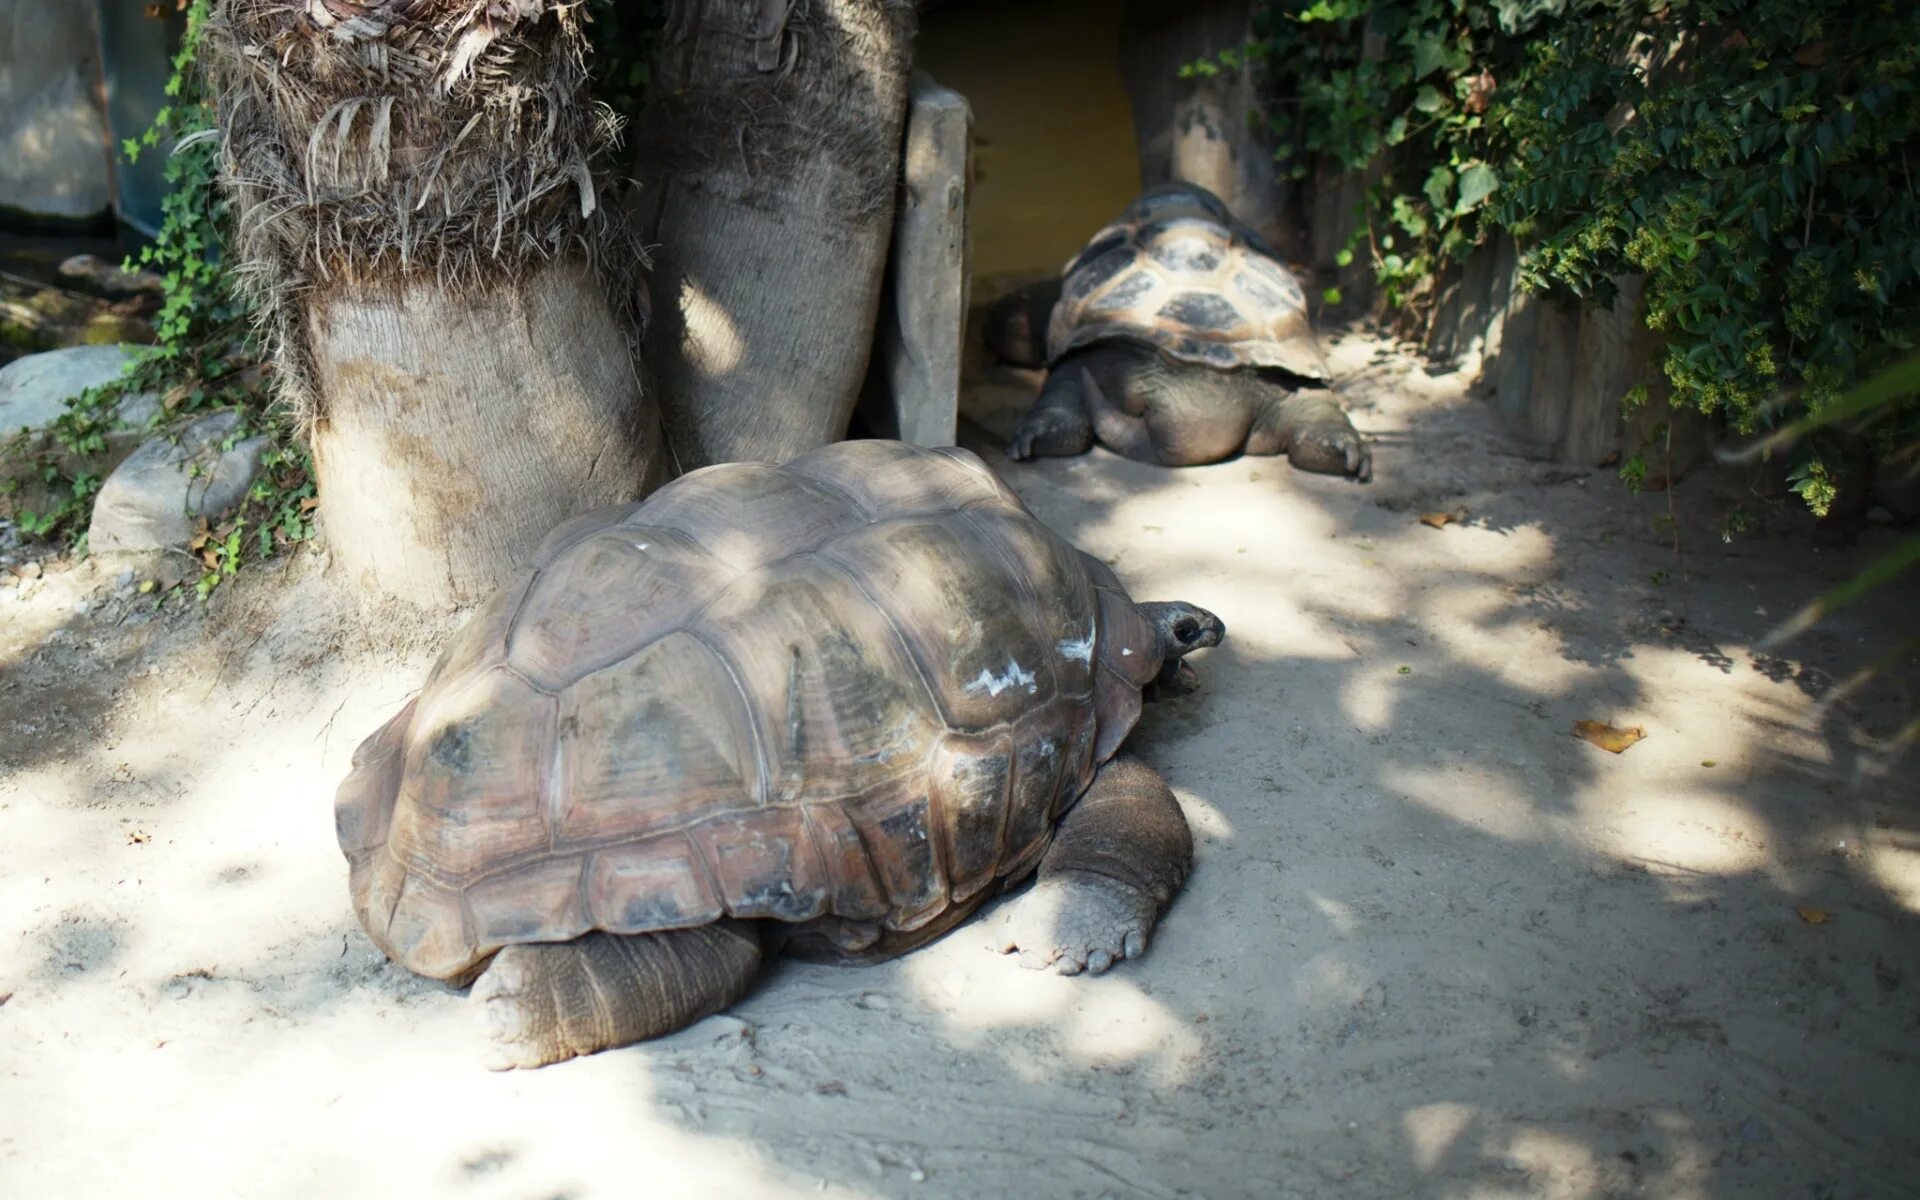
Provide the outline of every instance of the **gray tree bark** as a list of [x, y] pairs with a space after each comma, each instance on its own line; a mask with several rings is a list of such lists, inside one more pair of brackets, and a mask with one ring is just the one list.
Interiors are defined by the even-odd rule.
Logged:
[[669, 436], [681, 469], [734, 460], [781, 460], [843, 437], [867, 372], [891, 237], [910, 67], [913, 5], [901, 0], [675, 0], [663, 31], [659, 65], [638, 136], [639, 221], [648, 244], [657, 246], [648, 358], [660, 382]]
[[1248, 119], [1259, 110], [1255, 79], [1248, 69], [1225, 71], [1210, 77], [1179, 78], [1182, 66], [1243, 46], [1249, 37], [1250, 0], [1199, 0], [1184, 4], [1161, 0], [1127, 0], [1121, 35], [1121, 71], [1133, 113], [1144, 187], [1172, 181], [1198, 183], [1217, 194], [1241, 220], [1288, 253], [1298, 252], [1297, 237], [1283, 218], [1287, 189], [1274, 168], [1270, 147]]

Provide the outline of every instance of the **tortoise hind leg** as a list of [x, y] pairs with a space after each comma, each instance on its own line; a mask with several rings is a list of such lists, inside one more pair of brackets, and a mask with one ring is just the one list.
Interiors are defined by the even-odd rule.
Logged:
[[1007, 452], [1016, 461], [1040, 456], [1073, 456], [1086, 453], [1095, 439], [1086, 394], [1088, 376], [1068, 358], [1051, 371], [1034, 405], [1014, 430]]
[[1331, 391], [1320, 389], [1307, 389], [1274, 397], [1257, 415], [1247, 448], [1249, 454], [1268, 455], [1286, 453], [1296, 468], [1312, 472], [1348, 475], [1363, 483], [1371, 479], [1371, 450]]
[[1037, 969], [1053, 967], [1062, 974], [1100, 973], [1119, 960], [1143, 954], [1154, 927], [1190, 871], [1193, 843], [1187, 822], [1169, 788], [1157, 773], [1134, 759], [1115, 759], [1104, 766], [1087, 791], [1061, 821], [1054, 841], [1040, 865], [1036, 886], [1001, 912], [993, 943], [1004, 953], [1018, 952], [1021, 966]]
[[668, 1034], [724, 1009], [744, 995], [759, 970], [762, 952], [756, 928], [739, 922], [723, 921], [706, 926], [648, 934], [618, 935], [595, 931], [569, 942], [520, 944], [503, 948], [472, 987], [471, 998], [491, 1040], [488, 1066], [495, 1070], [540, 1066]]

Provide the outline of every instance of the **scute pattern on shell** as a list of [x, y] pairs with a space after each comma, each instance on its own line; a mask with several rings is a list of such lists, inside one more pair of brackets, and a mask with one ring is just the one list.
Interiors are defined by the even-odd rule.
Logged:
[[458, 979], [506, 943], [567, 940], [593, 928], [628, 933], [691, 926], [727, 915], [801, 922], [825, 917], [911, 931], [1038, 860], [1056, 822], [1138, 718], [1141, 688], [1159, 666], [1151, 635], [1112, 573], [1038, 523], [986, 467], [968, 452], [858, 441], [824, 448], [781, 467], [736, 463], [692, 472], [639, 504], [588, 514], [553, 531], [521, 579], [503, 590], [450, 643], [419, 696], [360, 748], [335, 804], [357, 912], [375, 942], [411, 971]]
[[1217, 196], [1194, 185], [1174, 184], [1153, 189], [1134, 202], [1118, 220], [1098, 232], [1064, 270], [1062, 294], [1051, 315], [1048, 333], [1049, 366], [1074, 350], [1103, 340], [1124, 339], [1151, 345], [1173, 359], [1216, 368], [1264, 367], [1281, 369], [1307, 382], [1326, 382], [1331, 375], [1313, 340], [1304, 294], [1298, 283], [1263, 239], [1235, 220]]

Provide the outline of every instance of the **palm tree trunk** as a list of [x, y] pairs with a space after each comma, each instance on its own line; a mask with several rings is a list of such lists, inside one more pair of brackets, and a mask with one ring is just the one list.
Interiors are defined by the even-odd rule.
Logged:
[[646, 346], [664, 392], [668, 431], [681, 468], [734, 460], [780, 460], [843, 437], [867, 371], [891, 234], [908, 89], [914, 9], [910, 0], [673, 0], [639, 137], [640, 222], [648, 243], [660, 247], [654, 271], [655, 321]]
[[1182, 66], [1243, 47], [1250, 37], [1253, 6], [1248, 0], [1125, 0], [1120, 51], [1122, 77], [1132, 105], [1144, 187], [1179, 181], [1201, 184], [1219, 196], [1238, 217], [1278, 247], [1294, 252], [1300, 239], [1286, 218], [1288, 184], [1275, 168], [1269, 137], [1249, 124], [1248, 115], [1258, 111], [1257, 81], [1252, 66], [1182, 78]]
[[635, 351], [634, 284], [641, 253], [603, 198], [598, 162], [613, 139], [612, 119], [588, 100], [578, 5], [554, 0], [218, 0], [205, 45], [220, 105], [226, 179], [237, 223], [232, 256], [263, 311], [283, 392], [311, 433], [327, 547], [357, 588], [441, 608], [476, 601], [498, 585], [551, 526], [579, 511], [639, 496], [664, 468], [658, 416]]

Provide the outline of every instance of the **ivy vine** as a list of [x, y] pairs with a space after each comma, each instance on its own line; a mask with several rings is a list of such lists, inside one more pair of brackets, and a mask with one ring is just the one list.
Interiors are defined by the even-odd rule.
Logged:
[[[242, 415], [233, 440], [264, 433], [270, 439], [260, 473], [242, 504], [215, 527], [200, 529], [190, 548], [201, 566], [195, 589], [203, 597], [248, 562], [267, 557], [313, 536], [314, 489], [310, 463], [292, 428], [272, 410], [263, 361], [253, 335], [249, 315], [220, 259], [227, 208], [217, 182], [219, 163], [213, 107], [194, 65], [211, 0], [178, 0], [185, 15], [184, 31], [165, 90], [166, 99], [147, 131], [121, 142], [121, 153], [130, 163], [150, 153], [165, 153], [163, 220], [155, 238], [127, 260], [124, 268], [149, 270], [161, 279], [161, 305], [154, 319], [156, 342], [131, 359], [121, 378], [77, 396], [51, 428], [50, 446], [38, 453], [36, 467], [48, 503], [16, 514], [22, 532], [85, 551], [85, 526], [102, 480], [92, 467], [121, 423], [122, 402], [130, 395], [149, 392], [161, 398], [156, 424], [175, 429], [194, 414], [231, 407]], [[13, 449], [25, 453], [25, 442], [16, 439]]]
[[[1521, 242], [1523, 283], [1609, 306], [1620, 276], [1644, 275], [1644, 321], [1666, 338], [1662, 365], [1677, 404], [1718, 416], [1744, 435], [1823, 409], [1851, 385], [1914, 349], [1920, 326], [1920, 4], [1809, 0], [1263, 0], [1249, 46], [1188, 70], [1202, 73], [1252, 63], [1267, 83], [1266, 119], [1296, 176], [1318, 159], [1369, 181], [1343, 262], [1364, 253], [1388, 305], [1430, 304], [1438, 276], [1503, 228]], [[1823, 434], [1796, 445], [1792, 486], [1822, 516], [1854, 481], [1841, 438]], [[1891, 405], [1865, 435], [1881, 454], [1920, 436], [1915, 405]]]
[[[153, 346], [131, 360], [122, 378], [78, 396], [52, 427], [50, 444], [34, 456], [45, 504], [15, 514], [22, 533], [85, 550], [85, 526], [103, 479], [92, 468], [120, 421], [120, 409], [127, 396], [152, 392], [162, 397], [160, 423], [177, 426], [181, 418], [212, 409], [235, 408], [243, 418], [233, 440], [264, 433], [269, 439], [262, 470], [242, 505], [219, 523], [199, 529], [189, 547], [201, 566], [195, 589], [203, 597], [247, 565], [312, 538], [317, 500], [310, 458], [292, 425], [273, 409], [266, 379], [271, 370], [253, 333], [251, 316], [220, 256], [229, 212], [218, 182], [219, 154], [215, 110], [195, 63], [212, 0], [175, 0], [186, 19], [166, 89], [167, 101], [141, 136], [124, 140], [119, 150], [130, 163], [150, 153], [166, 153], [163, 220], [156, 237], [124, 265], [157, 273], [163, 283]], [[627, 120], [637, 115], [645, 94], [653, 42], [661, 17], [659, 4], [589, 0], [596, 95]], [[25, 439], [15, 438], [12, 450], [27, 454]]]

